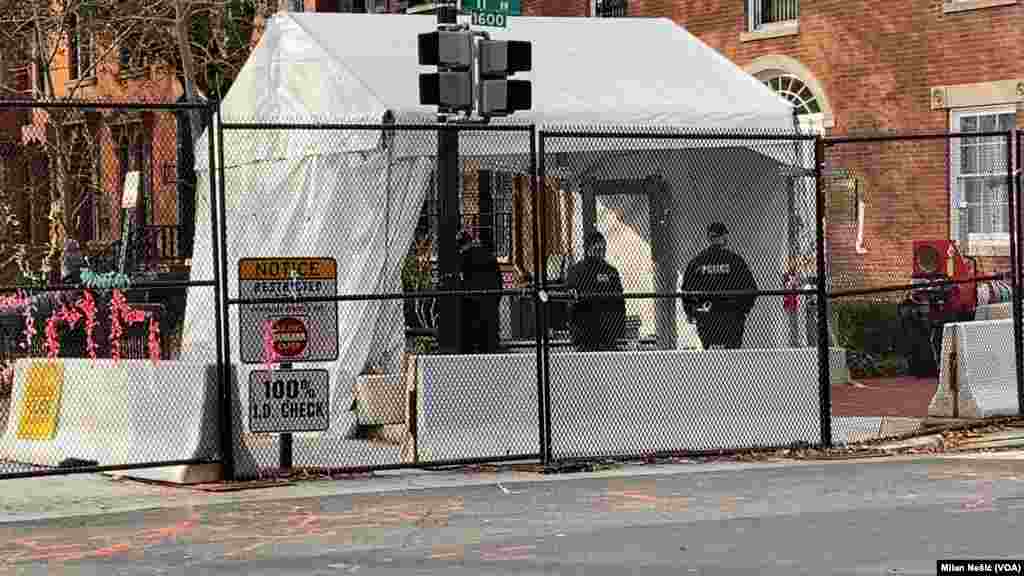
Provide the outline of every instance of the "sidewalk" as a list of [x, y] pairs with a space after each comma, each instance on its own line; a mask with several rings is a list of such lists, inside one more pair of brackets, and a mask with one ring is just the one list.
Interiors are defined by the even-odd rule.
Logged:
[[[876, 444], [848, 449], [819, 450], [798, 448], [722, 456], [679, 458], [647, 463], [598, 464], [596, 470], [556, 474], [544, 474], [538, 464], [482, 465], [443, 470], [412, 469], [320, 479], [291, 479], [194, 486], [175, 486], [119, 479], [97, 474], [57, 476], [0, 481], [0, 524], [6, 523], [153, 509], [165, 509], [247, 501], [253, 502], [337, 495], [369, 494], [439, 488], [494, 485], [504, 492], [507, 485], [524, 482], [558, 482], [584, 478], [617, 478], [662, 475], [694, 474], [725, 471], [831, 465], [856, 461], [866, 463], [945, 458], [982, 458], [996, 460], [1024, 460], [1024, 420], [1011, 424], [991, 425], [976, 431], [953, 431], [904, 441]], [[1003, 450], [999, 452], [981, 452], [987, 449]]]
[[937, 389], [938, 383], [937, 378], [896, 377], [858, 380], [853, 384], [832, 385], [832, 416], [886, 416], [916, 418], [928, 418], [928, 406]]

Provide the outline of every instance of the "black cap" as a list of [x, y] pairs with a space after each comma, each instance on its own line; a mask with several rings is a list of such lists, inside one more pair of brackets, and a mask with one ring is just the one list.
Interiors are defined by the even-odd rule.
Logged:
[[728, 234], [728, 230], [724, 224], [720, 222], [714, 222], [708, 226], [707, 231], [707, 235], [712, 238], [719, 237]]

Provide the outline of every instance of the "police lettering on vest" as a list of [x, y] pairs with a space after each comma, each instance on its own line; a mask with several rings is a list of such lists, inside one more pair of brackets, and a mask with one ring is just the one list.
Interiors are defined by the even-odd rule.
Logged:
[[700, 267], [700, 272], [704, 274], [717, 275], [727, 275], [731, 273], [731, 268], [729, 264], [725, 263], [726, 264], [708, 265], [704, 265]]

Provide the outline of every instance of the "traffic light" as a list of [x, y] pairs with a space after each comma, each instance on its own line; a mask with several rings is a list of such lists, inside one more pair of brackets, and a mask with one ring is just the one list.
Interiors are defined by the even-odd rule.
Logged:
[[439, 71], [432, 73], [421, 73], [419, 79], [420, 104], [435, 105], [442, 111], [471, 111], [473, 107], [473, 74], [471, 69], [473, 62], [473, 34], [468, 31], [439, 30], [418, 35], [418, 61], [420, 65], [437, 66]]
[[482, 117], [504, 116], [519, 110], [529, 110], [532, 106], [532, 87], [530, 81], [508, 79], [517, 72], [531, 71], [532, 67], [532, 47], [530, 42], [517, 41], [480, 40], [478, 47], [478, 111]]

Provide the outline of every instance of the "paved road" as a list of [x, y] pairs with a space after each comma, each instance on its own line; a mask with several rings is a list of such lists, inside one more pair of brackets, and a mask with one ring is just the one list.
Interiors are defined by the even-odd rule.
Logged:
[[1024, 454], [1012, 459], [940, 459], [817, 464], [786, 467], [759, 467], [687, 473], [517, 482], [357, 495], [330, 495], [274, 500], [249, 500], [209, 505], [182, 505], [161, 509], [0, 524], [0, 572], [23, 574], [363, 574], [375, 575], [582, 574], [605, 575], [644, 574], [814, 574], [889, 575], [934, 574], [936, 559], [961, 557], [1024, 558], [1019, 521], [1024, 513]]

